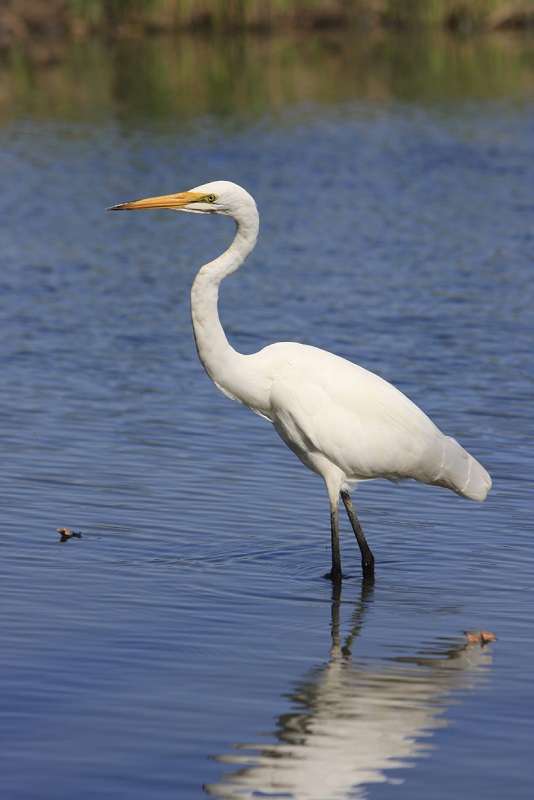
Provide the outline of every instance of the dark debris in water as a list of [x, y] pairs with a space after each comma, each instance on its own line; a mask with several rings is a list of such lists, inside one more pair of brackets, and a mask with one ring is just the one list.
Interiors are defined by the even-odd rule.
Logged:
[[63, 528], [56, 528], [57, 532], [60, 533], [60, 542], [66, 542], [73, 538], [78, 538], [78, 539], [82, 538], [82, 532], [74, 532], [64, 526]]

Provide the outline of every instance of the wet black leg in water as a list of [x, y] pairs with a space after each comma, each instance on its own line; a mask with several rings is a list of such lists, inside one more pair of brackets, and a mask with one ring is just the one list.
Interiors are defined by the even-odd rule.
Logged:
[[341, 582], [342, 578], [339, 537], [338, 518], [338, 510], [337, 505], [331, 505], [330, 515], [331, 525], [331, 540], [332, 562], [332, 571], [324, 576], [337, 583]]
[[368, 545], [362, 529], [357, 517], [349, 493], [345, 490], [341, 490], [341, 496], [361, 552], [363, 575], [365, 579], [374, 578], [374, 557]]

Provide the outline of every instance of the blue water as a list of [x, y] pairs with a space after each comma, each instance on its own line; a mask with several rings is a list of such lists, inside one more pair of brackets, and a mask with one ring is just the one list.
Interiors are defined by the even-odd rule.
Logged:
[[[161, 800], [212, 797], [376, 798], [531, 797], [534, 736], [532, 479], [534, 283], [532, 279], [534, 143], [532, 106], [518, 102], [459, 102], [433, 106], [355, 101], [327, 109], [308, 105], [239, 125], [207, 117], [193, 126], [108, 120], [76, 124], [17, 121], [0, 131], [1, 215], [0, 323], [1, 555], [2, 796], [14, 800]], [[286, 449], [269, 425], [218, 393], [197, 361], [189, 319], [188, 292], [197, 268], [225, 248], [233, 233], [231, 221], [171, 213], [106, 214], [106, 206], [138, 197], [182, 190], [220, 177], [244, 184], [257, 198], [263, 224], [255, 254], [221, 291], [221, 315], [233, 345], [249, 353], [276, 339], [321, 345], [369, 368], [396, 384], [488, 467], [495, 486], [482, 506], [427, 486], [378, 482], [360, 487], [353, 498], [377, 561], [376, 585], [364, 592], [355, 540], [345, 524], [342, 532], [343, 586], [340, 597], [322, 577], [329, 564], [328, 505], [323, 485]], [[492, 630], [497, 643], [467, 646], [464, 630]], [[83, 535], [62, 543], [56, 528], [65, 526]]]

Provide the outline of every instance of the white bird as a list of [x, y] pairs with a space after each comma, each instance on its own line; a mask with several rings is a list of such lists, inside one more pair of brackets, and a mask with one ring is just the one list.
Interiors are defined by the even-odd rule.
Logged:
[[382, 478], [395, 482], [406, 479], [447, 488], [462, 496], [483, 501], [492, 485], [486, 470], [452, 438], [445, 436], [418, 407], [396, 388], [375, 374], [332, 353], [300, 343], [277, 342], [249, 355], [240, 354], [228, 342], [218, 314], [218, 293], [221, 282], [241, 266], [256, 244], [259, 228], [259, 216], [253, 196], [233, 182], [215, 181], [184, 192], [129, 202], [113, 206], [110, 210], [165, 208], [201, 214], [218, 214], [232, 217], [236, 224], [236, 235], [230, 247], [219, 257], [201, 267], [194, 281], [191, 292], [191, 315], [198, 355], [209, 377], [222, 392], [271, 422], [282, 439], [306, 466], [324, 479], [330, 503], [332, 570], [327, 576], [338, 583], [342, 579], [338, 524], [338, 504], [341, 497], [360, 548], [364, 578], [372, 579], [374, 575], [374, 558], [357, 518], [348, 490], [359, 482]]

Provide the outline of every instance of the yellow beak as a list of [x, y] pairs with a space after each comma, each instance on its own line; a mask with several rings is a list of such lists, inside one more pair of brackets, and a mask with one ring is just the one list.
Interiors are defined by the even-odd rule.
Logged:
[[183, 209], [188, 205], [199, 201], [205, 196], [201, 193], [187, 191], [180, 193], [153, 197], [124, 203], [113, 206], [106, 210], [126, 210], [149, 209], [160, 208], [179, 209]]

